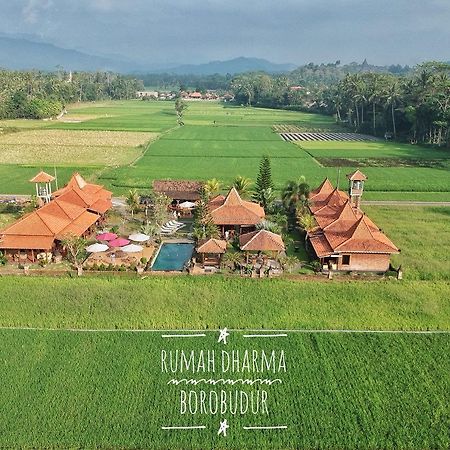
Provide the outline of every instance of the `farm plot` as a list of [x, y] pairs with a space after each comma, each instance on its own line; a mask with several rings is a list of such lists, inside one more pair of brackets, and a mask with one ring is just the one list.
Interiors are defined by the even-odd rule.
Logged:
[[[50, 126], [57, 129], [86, 130], [136, 131], [155, 132], [159, 133], [169, 129], [176, 125], [176, 118], [173, 102], [153, 102], [132, 100], [130, 101], [115, 101], [86, 104], [77, 104], [68, 106], [69, 113], [62, 121], [52, 122]], [[69, 121], [72, 116], [76, 119]]]
[[83, 165], [98, 165], [111, 166], [127, 164], [140, 156], [149, 141], [156, 138], [157, 133], [134, 132], [92, 131], [75, 131], [46, 129], [25, 131], [8, 134], [0, 137], [0, 152], [1, 160], [10, 164], [31, 164], [39, 162], [43, 164], [68, 165], [82, 162]]
[[342, 142], [363, 141], [377, 141], [378, 139], [372, 136], [365, 135], [354, 133], [344, 133], [322, 132], [318, 133], [310, 132], [304, 132], [302, 133], [280, 133], [281, 138], [285, 141], [292, 142], [300, 141], [313, 142], [321, 141], [323, 142], [338, 141]]
[[[2, 382], [0, 386], [0, 447], [45, 448], [49, 447], [72, 448], [250, 448], [273, 449], [316, 448], [406, 448], [411, 449], [448, 448], [450, 444], [450, 358], [450, 338], [446, 335], [393, 335], [292, 333], [267, 347], [267, 342], [247, 342], [240, 333], [233, 333], [226, 350], [285, 351], [286, 372], [268, 374], [269, 378], [279, 378], [282, 382], [266, 388], [268, 414], [180, 414], [180, 388], [166, 383], [171, 377], [161, 373], [160, 351], [179, 349], [179, 343], [169, 342], [156, 333], [78, 333], [59, 331], [1, 330]], [[217, 333], [208, 332], [206, 337], [183, 345], [184, 350], [214, 349], [218, 352], [224, 350], [216, 343]], [[284, 430], [244, 430], [243, 426], [284, 425]], [[202, 430], [162, 430], [163, 426], [204, 425]], [[230, 426], [226, 438], [218, 435], [219, 421], [226, 417]], [[225, 375], [231, 379], [242, 378], [241, 372]], [[251, 395], [257, 388], [236, 388]], [[220, 388], [207, 386], [202, 390], [220, 392]], [[198, 393], [201, 389], [197, 386], [186, 388]], [[206, 377], [200, 374], [191, 377], [195, 379]], [[261, 377], [257, 373], [247, 378]]]

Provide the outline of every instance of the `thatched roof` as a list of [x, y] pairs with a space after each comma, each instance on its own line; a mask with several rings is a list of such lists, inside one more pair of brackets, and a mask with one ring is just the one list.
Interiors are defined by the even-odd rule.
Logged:
[[200, 199], [200, 191], [204, 183], [198, 181], [182, 180], [153, 180], [153, 191], [163, 194], [172, 199], [177, 200], [187, 200], [194, 201]]

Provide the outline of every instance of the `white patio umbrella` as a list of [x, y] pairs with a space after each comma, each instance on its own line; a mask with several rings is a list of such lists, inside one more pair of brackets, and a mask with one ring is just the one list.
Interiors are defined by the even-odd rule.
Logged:
[[99, 243], [95, 243], [91, 245], [87, 247], [86, 246], [86, 251], [90, 253], [96, 253], [103, 252], [109, 249], [108, 245]]
[[125, 246], [120, 249], [121, 250], [127, 253], [137, 253], [142, 251], [143, 249], [143, 247], [139, 245], [134, 244], [130, 244]]
[[134, 233], [136, 234], [132, 234], [128, 237], [129, 239], [129, 240], [137, 242], [145, 242], [149, 240], [150, 238], [151, 237], [147, 235], [142, 233]]
[[195, 207], [196, 205], [195, 203], [188, 201], [184, 201], [186, 202], [183, 202], [178, 206], [184, 209], [190, 209]]

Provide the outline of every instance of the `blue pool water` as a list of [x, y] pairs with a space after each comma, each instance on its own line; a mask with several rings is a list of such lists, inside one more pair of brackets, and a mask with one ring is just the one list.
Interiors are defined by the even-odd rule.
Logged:
[[185, 265], [191, 259], [195, 245], [188, 243], [164, 243], [161, 248], [152, 266], [152, 270], [157, 271], [182, 271]]

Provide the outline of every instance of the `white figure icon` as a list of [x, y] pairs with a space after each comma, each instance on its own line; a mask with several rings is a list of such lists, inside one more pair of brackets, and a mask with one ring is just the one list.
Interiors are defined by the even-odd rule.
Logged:
[[224, 344], [227, 344], [227, 337], [231, 335], [230, 334], [227, 329], [226, 326], [225, 328], [220, 330], [220, 334], [218, 339], [218, 343], [220, 343], [222, 340]]
[[223, 434], [224, 437], [228, 436], [227, 435], [227, 430], [229, 427], [228, 422], [227, 424], [227, 419], [224, 419], [224, 420], [220, 422], [220, 426], [218, 431], [218, 435]]

